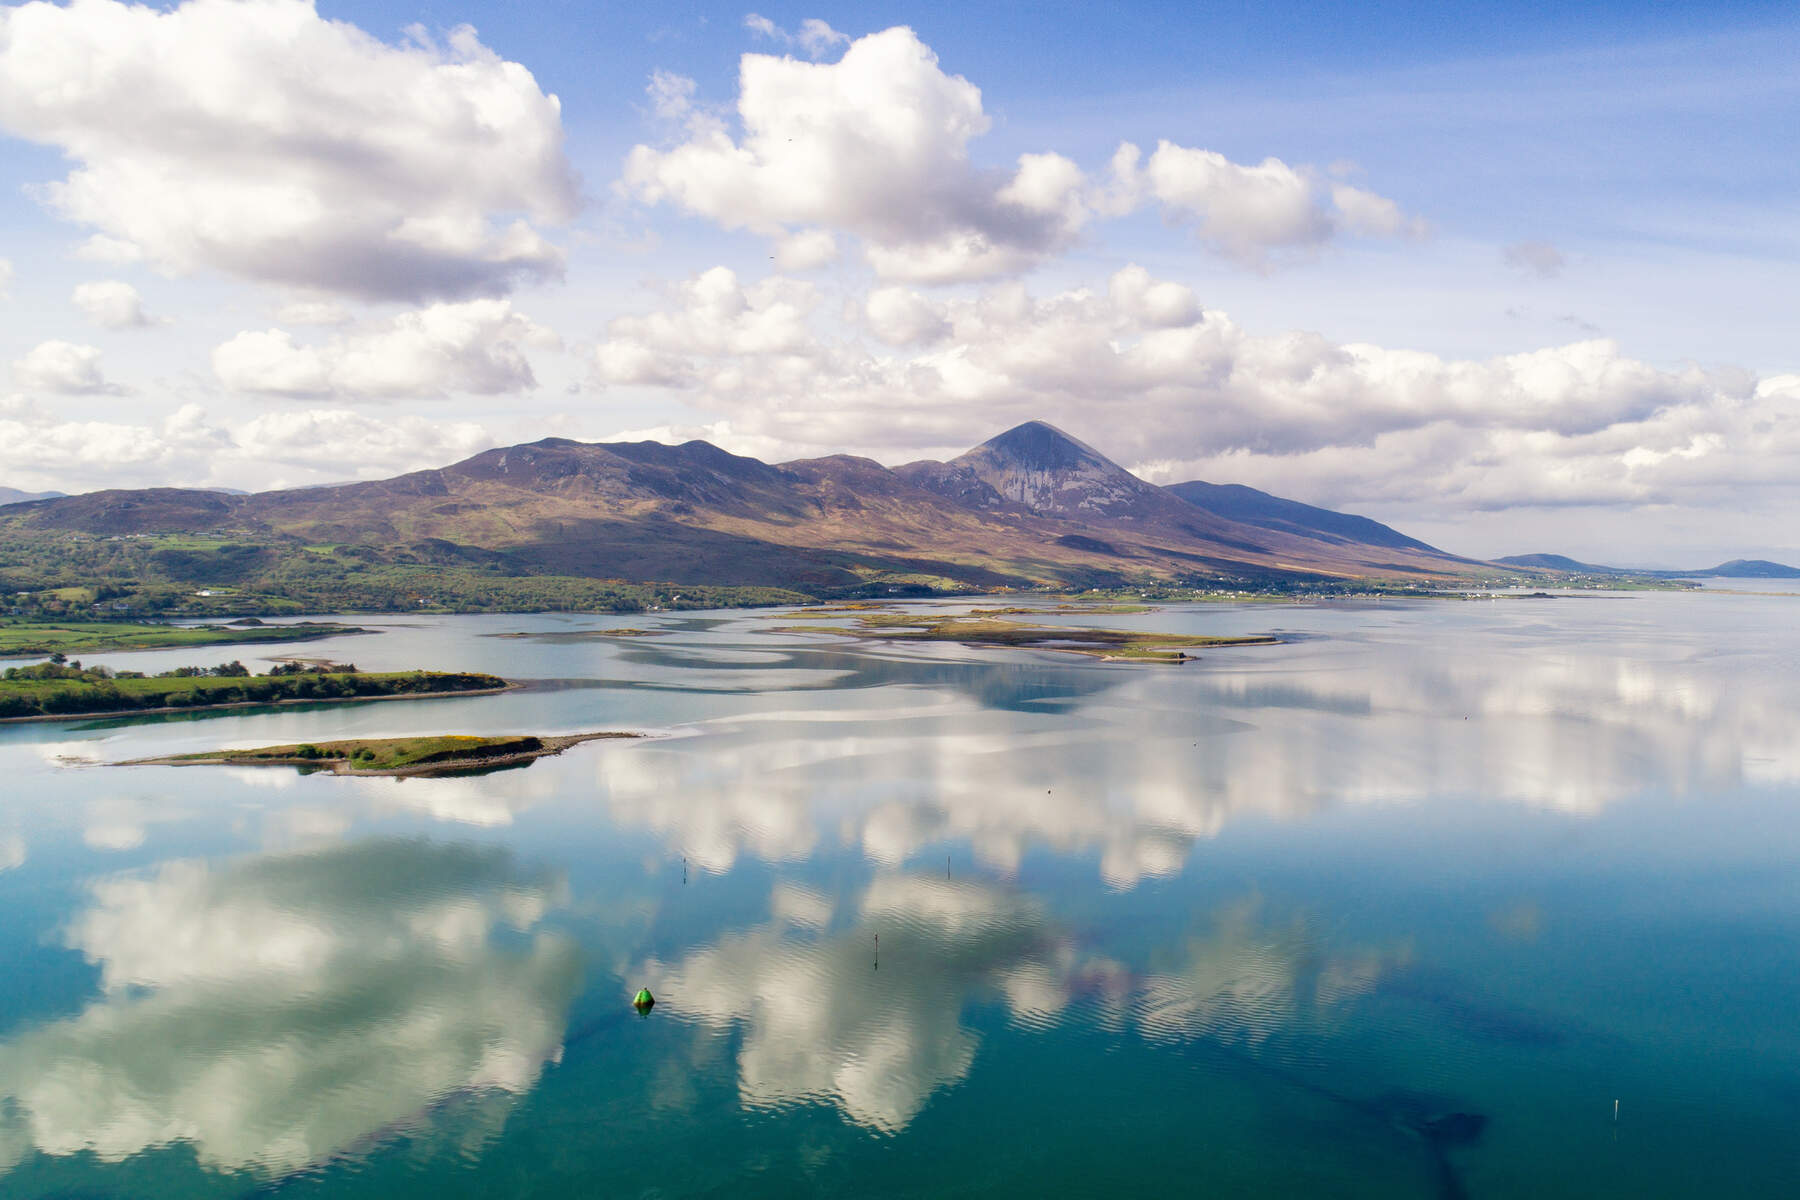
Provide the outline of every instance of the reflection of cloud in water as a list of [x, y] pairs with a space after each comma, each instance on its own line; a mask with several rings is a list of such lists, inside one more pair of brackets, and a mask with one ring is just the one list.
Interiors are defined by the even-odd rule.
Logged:
[[1384, 975], [1404, 961], [1404, 956], [1367, 951], [1333, 956], [1322, 954], [1304, 922], [1275, 927], [1262, 921], [1261, 904], [1252, 897], [1219, 912], [1209, 933], [1191, 938], [1164, 968], [1146, 975], [1134, 1005], [1134, 1020], [1145, 1036], [1158, 1040], [1202, 1038], [1258, 1046], [1276, 1034], [1313, 1025], [1350, 1000], [1373, 991]]
[[[968, 665], [868, 658], [875, 678], [891, 674], [893, 707], [846, 706], [825, 716], [798, 710], [711, 722], [700, 737], [607, 757], [599, 781], [616, 817], [658, 831], [702, 868], [723, 871], [745, 852], [771, 862], [801, 858], [835, 837], [886, 864], [902, 863], [936, 842], [965, 841], [986, 866], [1012, 872], [1031, 846], [1098, 854], [1102, 878], [1117, 888], [1181, 870], [1194, 843], [1249, 815], [1293, 819], [1345, 804], [1501, 801], [1581, 815], [1645, 794], [1705, 795], [1753, 784], [1800, 780], [1800, 713], [1789, 678], [1765, 664], [1709, 657], [1689, 646], [1642, 646], [1616, 638], [1470, 636], [1449, 649], [1445, 631], [1426, 627], [1418, 644], [1316, 641], [1209, 659], [1178, 670], [1069, 667], [1069, 678], [1108, 677], [1106, 690], [1062, 693], [1069, 706], [972, 693], [949, 679]], [[1051, 684], [1058, 672], [1035, 667], [1018, 675], [987, 674], [989, 683]]]
[[83, 1011], [0, 1043], [0, 1168], [35, 1149], [56, 1156], [86, 1151], [115, 1162], [151, 1148], [186, 1142], [208, 1167], [282, 1173], [361, 1147], [371, 1138], [403, 1127], [443, 1097], [523, 1094], [560, 1050], [566, 1010], [578, 984], [574, 950], [563, 938], [534, 928], [563, 897], [557, 879], [521, 873], [504, 851], [378, 840], [314, 853], [257, 857], [224, 866], [173, 861], [148, 874], [111, 878], [92, 885], [92, 904], [68, 926], [67, 943], [99, 967], [103, 994]]
[[440, 821], [483, 827], [510, 826], [521, 813], [558, 795], [562, 787], [553, 771], [533, 771], [531, 763], [524, 768], [479, 775], [414, 778], [379, 778], [353, 781], [378, 811], [411, 813]]
[[909, 1125], [935, 1091], [966, 1078], [979, 1048], [979, 1035], [963, 1023], [962, 1012], [972, 1001], [999, 1000], [1020, 1028], [1047, 1028], [1076, 1003], [1098, 1004], [1104, 1025], [1135, 1029], [1152, 1041], [1211, 1040], [1256, 1049], [1277, 1033], [1320, 1029], [1348, 1002], [1371, 991], [1402, 957], [1374, 952], [1331, 953], [1301, 925], [1267, 927], [1254, 899], [1224, 910], [1212, 929], [1165, 955], [1149, 973], [1133, 974], [1116, 961], [1081, 953], [1032, 899], [988, 885], [912, 876], [882, 876], [875, 880], [856, 904], [850, 928], [824, 934], [825, 898], [787, 884], [777, 888], [769, 924], [728, 936], [673, 963], [644, 967], [672, 1015], [743, 1033], [737, 1060], [740, 1098], [751, 1106], [829, 1102], [858, 1124], [891, 1134]]
[[[1016, 1013], [1064, 1003], [1065, 989], [1037, 983], [1062, 970], [1045, 918], [1033, 901], [991, 887], [912, 877], [884, 877], [871, 885], [860, 901], [855, 931], [820, 936], [816, 929], [822, 898], [777, 897], [778, 916], [766, 926], [725, 937], [677, 962], [647, 967], [674, 1014], [723, 1028], [741, 1024], [744, 1036], [738, 1057], [740, 1093], [747, 1104], [762, 1106], [814, 1101], [834, 1103], [853, 1122], [891, 1133], [911, 1122], [934, 1090], [961, 1080], [971, 1067], [979, 1039], [960, 1021], [963, 1005], [984, 994], [1005, 997]], [[797, 908], [806, 914], [797, 931], [791, 916]], [[873, 936], [881, 934], [878, 970]]]
[[15, 869], [23, 865], [26, 860], [27, 849], [24, 840], [16, 834], [0, 835], [0, 871]]
[[1098, 848], [1103, 877], [1116, 887], [1179, 870], [1194, 839], [1215, 834], [1233, 809], [1281, 812], [1283, 798], [1292, 795], [1281, 761], [1261, 762], [1260, 769], [1223, 773], [1185, 754], [1159, 754], [1103, 728], [1073, 738], [1047, 716], [1034, 733], [979, 713], [953, 712], [931, 720], [875, 715], [860, 723], [724, 726], [714, 736], [633, 747], [631, 753], [610, 755], [598, 765], [599, 785], [617, 817], [658, 831], [700, 868], [723, 872], [744, 852], [771, 862], [801, 859], [834, 832], [881, 863], [898, 864], [931, 843], [967, 840], [983, 864], [1010, 873], [1033, 842], [1067, 852]]

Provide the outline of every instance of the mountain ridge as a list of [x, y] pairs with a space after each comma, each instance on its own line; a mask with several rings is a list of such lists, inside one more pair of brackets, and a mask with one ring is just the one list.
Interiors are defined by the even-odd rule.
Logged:
[[0, 509], [0, 537], [202, 537], [220, 546], [168, 552], [188, 576], [226, 583], [248, 571], [277, 574], [327, 555], [488, 573], [701, 585], [787, 588], [822, 596], [888, 581], [900, 586], [977, 589], [1011, 586], [1079, 587], [1209, 580], [1440, 580], [1493, 572], [1376, 524], [1246, 490], [1262, 508], [1225, 514], [1134, 476], [1095, 449], [1044, 423], [1027, 421], [947, 463], [918, 462], [891, 469], [866, 458], [838, 455], [770, 464], [701, 441], [588, 443], [553, 437], [484, 451], [458, 462], [385, 479], [244, 495], [186, 489], [111, 490]]

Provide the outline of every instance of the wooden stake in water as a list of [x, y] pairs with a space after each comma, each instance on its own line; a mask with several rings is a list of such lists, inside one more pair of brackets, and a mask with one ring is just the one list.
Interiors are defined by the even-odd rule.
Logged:
[[1619, 1112], [1619, 1100], [1615, 1098], [1613, 1117], [1615, 1124], [1618, 1120]]

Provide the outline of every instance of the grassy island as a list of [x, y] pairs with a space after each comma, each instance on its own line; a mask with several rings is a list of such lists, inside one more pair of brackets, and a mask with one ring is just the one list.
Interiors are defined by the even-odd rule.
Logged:
[[150, 623], [90, 622], [55, 622], [0, 619], [0, 657], [31, 657], [56, 654], [75, 654], [201, 646], [279, 643], [370, 632], [360, 627], [324, 622], [269, 625], [255, 619], [225, 625], [183, 626]]
[[102, 667], [83, 668], [79, 662], [49, 663], [6, 669], [0, 676], [0, 720], [27, 720], [294, 702], [334, 702], [485, 693], [507, 689], [508, 681], [494, 675], [465, 672], [361, 672], [352, 664], [282, 664], [266, 675], [253, 675], [237, 661], [211, 668], [183, 667], [154, 676]]
[[883, 612], [858, 615], [852, 625], [809, 624], [784, 627], [783, 632], [833, 634], [848, 637], [902, 641], [952, 642], [972, 646], [995, 646], [1061, 651], [1109, 660], [1178, 664], [1194, 658], [1187, 650], [1223, 646], [1274, 644], [1280, 640], [1270, 635], [1220, 637], [1095, 628], [1032, 625], [980, 615], [940, 617], [928, 614]]
[[303, 769], [326, 769], [338, 774], [388, 776], [422, 776], [441, 775], [525, 763], [587, 741], [642, 736], [634, 733], [601, 732], [553, 737], [519, 735], [483, 737], [458, 735], [352, 740], [281, 745], [252, 749], [224, 750], [124, 762], [115, 765], [213, 765], [294, 766]]

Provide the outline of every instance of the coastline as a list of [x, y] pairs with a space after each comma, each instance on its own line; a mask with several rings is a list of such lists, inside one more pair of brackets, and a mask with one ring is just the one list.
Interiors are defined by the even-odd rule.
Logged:
[[203, 712], [250, 708], [274, 708], [289, 705], [334, 705], [393, 701], [439, 699], [494, 695], [521, 689], [524, 684], [509, 682], [503, 687], [464, 691], [416, 692], [381, 696], [317, 697], [297, 697], [263, 701], [238, 701], [216, 704], [119, 709], [82, 713], [44, 714], [0, 718], [0, 724], [53, 721], [88, 720], [158, 714]]

